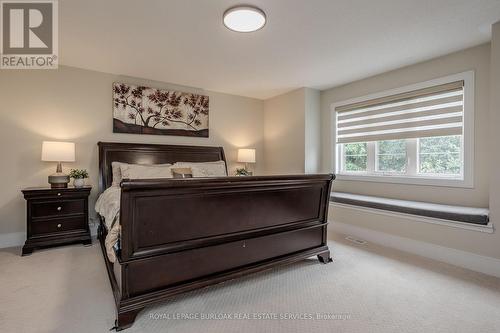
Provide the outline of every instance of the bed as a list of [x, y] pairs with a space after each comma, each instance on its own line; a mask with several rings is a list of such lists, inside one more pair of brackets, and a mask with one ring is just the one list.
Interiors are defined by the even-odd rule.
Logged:
[[[316, 255], [321, 263], [329, 263], [331, 259], [327, 241], [327, 222], [329, 197], [334, 174], [316, 175], [229, 177], [179, 179], [124, 179], [120, 185], [121, 195], [119, 217], [121, 229], [119, 247], [115, 247], [116, 261], [112, 262], [107, 256], [105, 242], [108, 231], [103, 217], [97, 230], [117, 309], [116, 329], [121, 330], [131, 326], [139, 312], [149, 305], [163, 301], [175, 295], [281, 265], [288, 264]], [[205, 162], [226, 161], [222, 147], [160, 145], [99, 142], [99, 188], [100, 194], [112, 185], [112, 161], [137, 164], [158, 164], [180, 162]]]

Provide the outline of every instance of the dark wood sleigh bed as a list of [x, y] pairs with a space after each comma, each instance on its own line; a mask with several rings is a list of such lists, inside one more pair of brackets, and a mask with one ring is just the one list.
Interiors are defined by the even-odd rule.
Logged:
[[[120, 214], [121, 232], [120, 247], [115, 264], [108, 260], [104, 243], [107, 231], [102, 217], [98, 231], [98, 235], [115, 299], [117, 311], [116, 329], [121, 330], [131, 326], [137, 315], [145, 306], [165, 300], [174, 295], [285, 264], [291, 263], [316, 255], [323, 264], [331, 261], [330, 254], [327, 244], [327, 223], [329, 196], [334, 175], [321, 175], [267, 176], [145, 180], [123, 180], [121, 184], [121, 209]], [[211, 147], [110, 143], [99, 142], [100, 194], [112, 184], [112, 172], [111, 165], [113, 161], [144, 164], [173, 163], [179, 161], [195, 162], [226, 161], [222, 147]]]

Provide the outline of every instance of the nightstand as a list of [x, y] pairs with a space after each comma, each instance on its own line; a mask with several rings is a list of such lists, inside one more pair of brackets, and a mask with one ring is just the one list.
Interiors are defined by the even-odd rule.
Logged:
[[27, 255], [32, 253], [34, 248], [52, 246], [70, 243], [81, 242], [86, 245], [91, 245], [91, 239], [88, 222], [88, 197], [91, 190], [91, 186], [86, 186], [82, 188], [76, 188], [72, 187], [56, 189], [45, 187], [29, 188], [22, 190], [24, 197], [27, 201], [27, 239], [22, 250], [22, 256]]

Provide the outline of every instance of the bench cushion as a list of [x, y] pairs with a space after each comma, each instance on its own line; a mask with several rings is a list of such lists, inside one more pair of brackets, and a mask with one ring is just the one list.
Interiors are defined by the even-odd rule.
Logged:
[[487, 225], [489, 221], [489, 210], [484, 208], [479, 208], [445, 205], [413, 201], [392, 199], [380, 197], [360, 195], [340, 192], [332, 192], [330, 200], [333, 202], [358, 206], [416, 215], [454, 221], [483, 225]]

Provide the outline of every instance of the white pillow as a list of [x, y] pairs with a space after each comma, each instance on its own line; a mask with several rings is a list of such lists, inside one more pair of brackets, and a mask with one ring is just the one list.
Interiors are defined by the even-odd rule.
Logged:
[[[139, 164], [132, 164], [121, 162], [112, 162], [112, 186], [119, 186], [121, 182], [124, 177], [122, 177], [121, 166], [122, 165], [141, 165]], [[144, 166], [157, 167], [167, 167], [172, 165], [167, 163], [168, 164], [156, 164], [146, 165]]]
[[173, 178], [172, 171], [171, 172], [172, 165], [166, 165], [162, 166], [158, 165], [149, 165], [127, 164], [121, 164], [120, 167], [121, 174], [123, 179], [146, 179], [169, 178]]
[[225, 161], [221, 161], [211, 162], [178, 162], [173, 165], [173, 168], [191, 168], [193, 177], [220, 177], [227, 176], [226, 167]]

